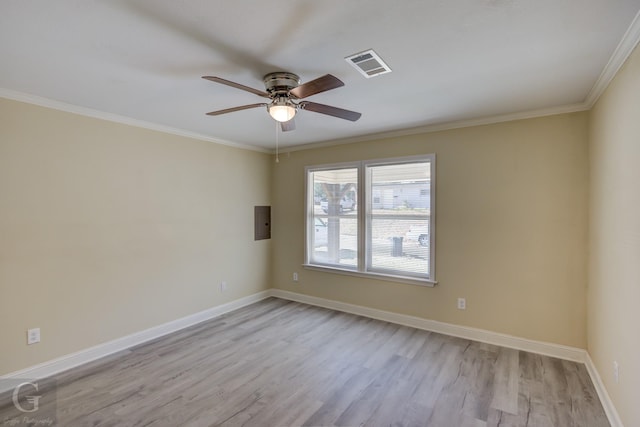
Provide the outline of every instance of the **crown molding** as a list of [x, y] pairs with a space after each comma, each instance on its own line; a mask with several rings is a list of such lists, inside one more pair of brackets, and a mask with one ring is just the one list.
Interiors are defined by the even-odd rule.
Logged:
[[290, 152], [321, 148], [352, 143], [385, 139], [457, 129], [470, 127], [487, 125], [554, 115], [573, 113], [588, 110], [590, 107], [584, 103], [577, 103], [560, 106], [492, 116], [440, 123], [405, 129], [374, 133], [365, 135], [288, 147], [281, 147], [280, 152]]
[[[640, 11], [635, 16], [596, 82], [583, 102], [579, 103], [514, 113], [490, 116], [479, 118], [447, 122], [411, 128], [370, 134], [313, 143], [280, 148], [279, 152], [291, 152], [369, 141], [427, 133], [527, 119], [590, 110], [608, 86], [640, 41]], [[0, 97], [90, 117], [200, 140], [247, 150], [265, 153], [275, 154], [275, 149], [268, 149], [216, 138], [201, 134], [181, 129], [144, 121], [49, 99], [42, 97], [6, 89], [0, 87]]]
[[198, 140], [210, 142], [217, 144], [241, 149], [266, 153], [270, 153], [272, 150], [263, 148], [234, 142], [212, 137], [194, 132], [150, 122], [139, 120], [124, 116], [75, 105], [38, 96], [20, 92], [4, 88], [0, 88], [0, 98], [4, 98], [79, 115], [127, 125]]
[[599, 98], [604, 92], [617, 73], [626, 61], [640, 41], [640, 10], [635, 17], [616, 48], [613, 53], [598, 79], [587, 96], [584, 103], [590, 109], [593, 107]]
[[636, 47], [640, 42], [640, 10], [634, 18], [600, 75], [583, 102], [561, 106], [493, 116], [488, 116], [483, 118], [455, 121], [387, 132], [383, 132], [348, 138], [339, 139], [283, 148], [279, 151], [290, 152], [320, 148], [359, 142], [368, 141], [449, 130], [468, 127], [479, 126], [532, 118], [590, 110], [592, 108]]

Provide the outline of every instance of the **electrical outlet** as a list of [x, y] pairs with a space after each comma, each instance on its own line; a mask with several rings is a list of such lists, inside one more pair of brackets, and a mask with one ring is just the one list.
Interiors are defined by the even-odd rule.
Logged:
[[618, 362], [614, 360], [613, 365], [613, 371], [615, 383], [618, 384], [619, 382], [619, 375], [620, 371]]
[[294, 282], [298, 282], [299, 280], [298, 274], [299, 273], [295, 272], [293, 274], [293, 280]]
[[466, 299], [464, 298], [458, 298], [457, 303], [457, 308], [460, 310], [466, 310]]
[[223, 281], [222, 281], [219, 286], [219, 292], [223, 293], [227, 291], [227, 282]]
[[29, 345], [37, 343], [39, 343], [41, 340], [40, 328], [34, 328], [32, 329], [28, 329], [27, 332], [27, 344]]

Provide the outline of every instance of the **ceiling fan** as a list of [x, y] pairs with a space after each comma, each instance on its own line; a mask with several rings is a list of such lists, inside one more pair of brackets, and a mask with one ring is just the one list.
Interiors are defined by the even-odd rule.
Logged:
[[343, 82], [335, 76], [329, 74], [300, 85], [300, 78], [295, 74], [287, 72], [273, 72], [264, 76], [265, 91], [259, 90], [218, 77], [210, 76], [202, 76], [203, 79], [222, 84], [246, 91], [271, 100], [267, 103], [258, 103], [246, 105], [210, 112], [206, 115], [214, 116], [242, 110], [260, 107], [266, 107], [272, 118], [281, 123], [281, 131], [290, 131], [295, 129], [295, 123], [293, 119], [298, 110], [306, 110], [356, 122], [361, 117], [361, 113], [322, 104], [306, 101], [300, 101], [310, 96], [343, 86]]

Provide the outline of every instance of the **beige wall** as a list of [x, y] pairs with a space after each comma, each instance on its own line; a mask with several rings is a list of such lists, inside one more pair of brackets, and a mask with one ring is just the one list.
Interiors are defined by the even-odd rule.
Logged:
[[[203, 310], [272, 287], [410, 315], [581, 348], [587, 348], [626, 426], [640, 425], [635, 386], [640, 383], [640, 336], [636, 332], [639, 316], [640, 214], [640, 50], [636, 50], [590, 113], [577, 113], [299, 151], [282, 155], [278, 165], [267, 155], [0, 99], [0, 344], [0, 375], [5, 374]], [[303, 269], [304, 165], [421, 154], [437, 154], [437, 287], [430, 288]], [[273, 204], [274, 241], [253, 241], [253, 205]], [[27, 347], [25, 333], [30, 327], [42, 328], [42, 343]], [[456, 298], [467, 297], [467, 311], [455, 309]], [[620, 383], [613, 381], [613, 361], [621, 365]], [[218, 283], [228, 281], [229, 292], [218, 293]], [[299, 272], [300, 283], [292, 282], [292, 272]]]
[[[8, 100], [0, 99], [0, 375], [27, 367], [206, 309], [269, 288], [271, 241], [253, 241], [253, 205], [270, 204], [270, 178], [272, 159], [267, 155], [85, 117]], [[42, 343], [26, 346], [26, 328], [41, 327]], [[218, 283], [227, 280], [230, 289], [225, 294], [218, 293]]]
[[[273, 172], [274, 232], [273, 286], [278, 288], [331, 299], [450, 323], [475, 327], [531, 339], [586, 348], [586, 330], [587, 154], [587, 112], [519, 121], [294, 152], [281, 157]], [[303, 269], [304, 191], [304, 169], [306, 165], [421, 154], [437, 153], [436, 273], [439, 284], [433, 288], [328, 273]], [[457, 297], [467, 297], [467, 311], [456, 310]], [[293, 272], [299, 272], [300, 281], [297, 285], [291, 278]]]
[[[640, 48], [637, 48], [592, 110], [590, 117], [590, 237], [588, 312], [588, 349], [625, 426], [640, 426], [640, 409], [638, 402], [640, 379], [640, 334], [638, 330], [640, 323], [640, 197]], [[620, 364], [620, 381], [616, 385], [613, 375], [613, 364], [615, 360]]]
[[[640, 385], [638, 315], [640, 248], [640, 50], [636, 50], [590, 113], [570, 114], [292, 152], [275, 165], [267, 155], [0, 99], [0, 375], [5, 374], [203, 310], [272, 287], [395, 312], [575, 347], [587, 348], [625, 425], [640, 425], [636, 385]], [[421, 154], [437, 154], [437, 287], [430, 288], [302, 269], [304, 165]], [[253, 205], [274, 204], [274, 241], [253, 242]], [[28, 327], [42, 328], [42, 343], [27, 347], [25, 333]], [[454, 308], [457, 297], [467, 297], [467, 311]], [[613, 361], [621, 365], [620, 383], [613, 380]], [[228, 281], [229, 292], [218, 293], [219, 282]], [[299, 284], [290, 279], [294, 271], [300, 274]]]

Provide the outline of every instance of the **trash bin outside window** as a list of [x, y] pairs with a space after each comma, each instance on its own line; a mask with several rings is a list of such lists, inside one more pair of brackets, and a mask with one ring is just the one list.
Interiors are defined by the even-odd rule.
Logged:
[[396, 257], [401, 257], [403, 253], [403, 246], [402, 248], [403, 237], [392, 237], [392, 243], [391, 256]]

